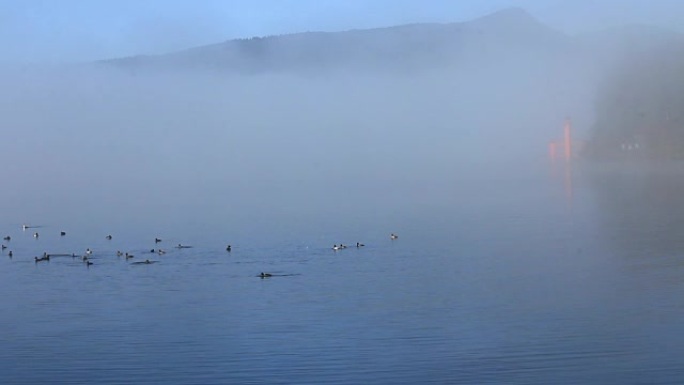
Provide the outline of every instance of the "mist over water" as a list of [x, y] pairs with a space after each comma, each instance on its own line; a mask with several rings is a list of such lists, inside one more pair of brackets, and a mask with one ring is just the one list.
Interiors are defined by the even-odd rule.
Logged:
[[[5, 67], [0, 75], [3, 181], [0, 190], [0, 236], [11, 236], [0, 253], [0, 325], [0, 383], [167, 383], [330, 383], [670, 384], [682, 379], [681, 276], [682, 184], [666, 171], [649, 172], [650, 165], [592, 163], [589, 159], [548, 160], [548, 141], [561, 139], [564, 120], [570, 116], [577, 141], [591, 139], [602, 76], [622, 57], [622, 45], [588, 36], [576, 39], [545, 28], [517, 9], [468, 24], [409, 26], [336, 35], [306, 34], [231, 42], [162, 56], [59, 66]], [[220, 68], [226, 58], [239, 60], [232, 69]], [[135, 255], [132, 261], [117, 255], [117, 250]], [[34, 260], [45, 253], [52, 254], [50, 261]], [[91, 249], [90, 266], [81, 257]], [[333, 251], [341, 242], [351, 247]]]
[[83, 214], [90, 221], [153, 221], [157, 218], [196, 216], [196, 221], [229, 221], [251, 215], [276, 215], [280, 212], [334, 212], [344, 210], [371, 210], [374, 206], [401, 205], [422, 199], [451, 201], [448, 195], [420, 197], [423, 193], [453, 190], [474, 180], [512, 179], [519, 175], [534, 175], [545, 169], [545, 139], [556, 130], [562, 118], [561, 106], [568, 104], [557, 98], [545, 108], [548, 91], [543, 78], [535, 90], [531, 73], [515, 71], [515, 77], [490, 71], [454, 74], [445, 69], [404, 74], [364, 72], [312, 76], [283, 73], [248, 76], [185, 71], [138, 75], [87, 66], [5, 74], [1, 102], [8, 145], [1, 154], [12, 187], [2, 192], [6, 215], [14, 221], [78, 221]]

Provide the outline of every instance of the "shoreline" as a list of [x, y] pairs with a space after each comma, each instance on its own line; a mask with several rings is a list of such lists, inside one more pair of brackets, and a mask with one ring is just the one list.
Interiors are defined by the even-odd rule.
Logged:
[[679, 160], [675, 161], [669, 160], [655, 160], [651, 161], [637, 160], [620, 160], [606, 161], [584, 160], [579, 160], [573, 164], [573, 170], [583, 174], [594, 175], [598, 176], [603, 175], [645, 176], [684, 176], [684, 160]]

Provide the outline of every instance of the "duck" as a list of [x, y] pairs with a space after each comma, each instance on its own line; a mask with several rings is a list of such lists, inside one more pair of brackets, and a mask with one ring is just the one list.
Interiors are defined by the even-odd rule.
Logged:
[[158, 238], [155, 238], [155, 243], [159, 243], [162, 242], [162, 239]]
[[152, 261], [148, 259], [144, 260], [146, 261], [133, 262], [132, 265], [152, 264], [154, 263], [156, 263], [156, 261]]
[[85, 261], [86, 266], [94, 265], [92, 264], [94, 263], [88, 260]]
[[232, 251], [232, 247], [231, 245], [227, 245], [226, 250], [227, 252], [231, 252]]
[[9, 236], [5, 236], [3, 239], [3, 240], [8, 241], [12, 240], [11, 239], [11, 237]]
[[82, 258], [82, 261], [88, 261], [89, 257], [88, 259], [88, 256], [84, 255]]
[[342, 247], [335, 244], [332, 248], [332, 249], [336, 251], [341, 249]]
[[6, 245], [2, 245], [1, 248], [3, 250], [4, 250], [8, 247]]
[[48, 261], [50, 260], [49, 256], [43, 256], [45, 257], [37, 258], [39, 257], [34, 257], [35, 262]]
[[162, 249], [158, 249], [157, 252], [160, 255], [166, 254], [166, 251]]
[[8, 255], [11, 259], [13, 256], [13, 252], [11, 251], [9, 251]]
[[38, 232], [35, 232], [33, 236], [35, 237], [33, 238], [38, 238], [39, 236]]
[[86, 255], [90, 255], [92, 254], [92, 250], [88, 248], [86, 250]]
[[357, 248], [365, 246], [364, 244], [357, 242], [356, 245]]
[[117, 250], [116, 255], [119, 257], [124, 255], [121, 251]]
[[126, 251], [125, 256], [126, 260], [133, 258], [134, 258], [134, 256], [130, 254], [127, 252]]
[[261, 272], [259, 276], [262, 278], [271, 277], [272, 277], [272, 274], [268, 273]]
[[107, 235], [106, 238], [107, 240], [111, 240], [112, 239], [112, 235]]
[[398, 239], [398, 236], [396, 234], [392, 233], [390, 236], [391, 239], [394, 240]]
[[65, 236], [66, 234], [66, 232], [65, 231], [61, 231], [60, 234], [60, 236]]

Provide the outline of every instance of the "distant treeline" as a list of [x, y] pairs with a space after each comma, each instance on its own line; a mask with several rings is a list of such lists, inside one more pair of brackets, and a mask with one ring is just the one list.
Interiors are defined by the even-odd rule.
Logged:
[[684, 44], [668, 44], [656, 48], [632, 52], [624, 56], [613, 68], [599, 89], [595, 106], [596, 118], [591, 144], [587, 148], [587, 155], [593, 158], [604, 159], [626, 158], [647, 159], [684, 159]]

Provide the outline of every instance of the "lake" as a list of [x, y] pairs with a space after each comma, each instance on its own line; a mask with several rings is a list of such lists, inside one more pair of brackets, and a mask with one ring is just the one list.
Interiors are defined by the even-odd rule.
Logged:
[[[147, 211], [144, 205], [112, 206], [98, 211], [91, 201], [84, 212], [72, 211], [84, 194], [57, 208], [29, 209], [27, 201], [4, 213], [0, 236], [12, 236], [0, 258], [0, 384], [11, 384], [505, 384], [676, 384], [684, 377], [684, 184], [664, 176], [613, 174], [593, 176], [575, 175], [570, 195], [560, 170], [522, 178], [501, 177], [421, 183], [409, 186], [384, 181], [385, 191], [366, 200], [364, 188], [348, 183], [336, 190], [309, 189], [310, 198], [288, 200], [298, 189], [254, 197], [246, 203], [199, 197], [183, 206], [157, 202]], [[22, 231], [22, 207], [31, 212], [31, 228]], [[78, 256], [53, 256], [49, 262], [33, 262], [43, 252]], [[93, 266], [86, 266], [80, 258], [89, 247]], [[136, 255], [131, 261], [115, 255], [118, 250]], [[333, 252], [332, 245], [346, 243], [349, 248]], [[164, 256], [149, 252], [160, 247], [166, 250]], [[155, 264], [132, 264], [147, 259]], [[262, 271], [274, 276], [258, 278]], [[193, 248], [173, 248], [180, 243]]]

